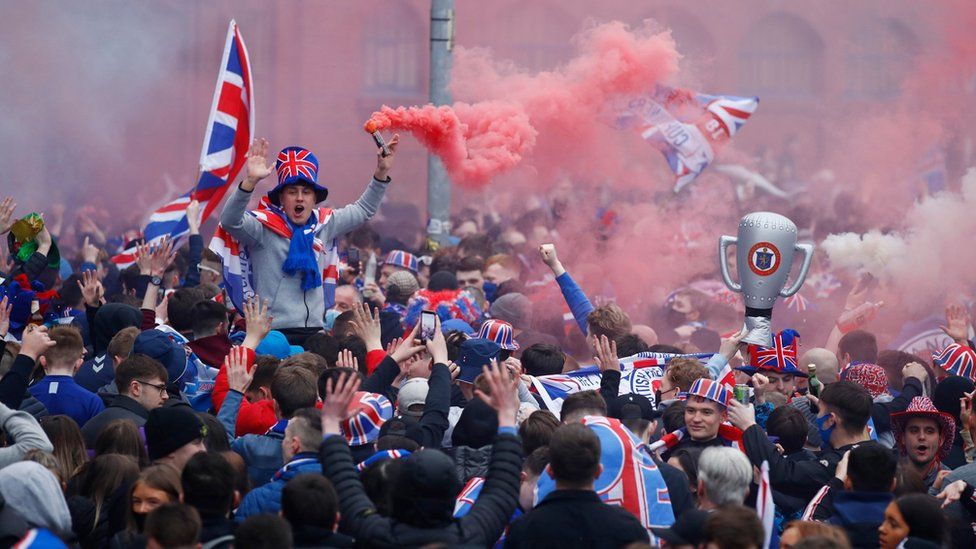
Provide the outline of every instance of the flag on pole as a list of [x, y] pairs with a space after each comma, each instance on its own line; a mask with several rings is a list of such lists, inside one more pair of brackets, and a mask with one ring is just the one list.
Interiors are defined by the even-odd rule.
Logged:
[[[143, 232], [145, 243], [155, 243], [166, 237], [177, 241], [179, 246], [189, 230], [185, 209], [194, 198], [201, 204], [201, 221], [206, 220], [217, 206], [245, 163], [247, 151], [254, 132], [254, 103], [252, 77], [248, 53], [236, 22], [232, 20], [229, 24], [212, 104], [207, 122], [199, 166], [199, 178], [193, 188], [159, 208], [151, 214]], [[121, 269], [134, 263], [136, 249], [134, 245], [111, 258]]]
[[775, 508], [769, 476], [769, 462], [764, 460], [761, 466], [761, 477], [756, 502], [756, 510], [762, 522], [765, 533], [763, 549], [770, 549], [774, 531]]

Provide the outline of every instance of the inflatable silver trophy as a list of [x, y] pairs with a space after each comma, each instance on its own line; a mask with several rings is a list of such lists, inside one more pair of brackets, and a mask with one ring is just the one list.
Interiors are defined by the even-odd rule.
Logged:
[[[777, 297], [789, 297], [797, 293], [805, 280], [813, 255], [813, 244], [797, 244], [797, 228], [791, 220], [781, 215], [768, 212], [754, 212], [743, 217], [739, 224], [737, 237], [721, 236], [719, 242], [719, 259], [723, 280], [731, 291], [743, 294], [745, 305], [745, 326], [748, 332], [743, 342], [769, 347], [772, 345], [771, 313]], [[739, 283], [734, 283], [730, 276], [727, 261], [727, 247], [735, 243]], [[795, 281], [787, 288], [787, 282], [793, 262], [795, 252], [802, 252], [804, 256], [802, 265]]]

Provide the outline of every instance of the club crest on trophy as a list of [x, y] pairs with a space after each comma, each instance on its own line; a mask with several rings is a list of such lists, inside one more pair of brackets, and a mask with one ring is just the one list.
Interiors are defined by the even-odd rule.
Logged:
[[[741, 218], [736, 237], [724, 235], [719, 238], [719, 261], [723, 280], [731, 291], [743, 294], [745, 305], [745, 325], [748, 331], [744, 342], [768, 347], [772, 345], [771, 313], [777, 297], [789, 297], [797, 293], [805, 280], [813, 255], [813, 244], [797, 243], [797, 228], [791, 220], [781, 215], [769, 212], [754, 212]], [[735, 245], [739, 283], [734, 282], [730, 276], [726, 258], [729, 245]], [[796, 251], [803, 253], [803, 262], [796, 278], [791, 285], [786, 285]]]

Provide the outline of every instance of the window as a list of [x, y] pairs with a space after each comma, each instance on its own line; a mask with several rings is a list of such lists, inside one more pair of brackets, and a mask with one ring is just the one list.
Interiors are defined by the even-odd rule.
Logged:
[[797, 16], [779, 13], [770, 15], [760, 20], [747, 31], [744, 43], [740, 51], [741, 73], [740, 92], [747, 95], [757, 95], [762, 98], [799, 99], [809, 99], [819, 95], [822, 88], [822, 70], [823, 42], [813, 28]]
[[898, 95], [909, 64], [918, 50], [918, 42], [914, 33], [901, 23], [892, 19], [872, 20], [854, 30], [849, 39], [849, 48], [845, 56], [845, 81], [844, 96], [850, 99], [891, 99]]
[[402, 1], [390, 1], [369, 24], [376, 32], [364, 31], [363, 41], [365, 50], [364, 61], [364, 87], [367, 92], [389, 94], [422, 94], [425, 88], [425, 60], [428, 35], [427, 20]]

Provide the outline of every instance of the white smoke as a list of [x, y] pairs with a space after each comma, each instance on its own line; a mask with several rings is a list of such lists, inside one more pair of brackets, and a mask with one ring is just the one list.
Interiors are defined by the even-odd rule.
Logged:
[[894, 298], [913, 310], [939, 310], [947, 294], [959, 292], [968, 293], [976, 285], [972, 274], [976, 266], [976, 248], [972, 239], [976, 231], [976, 168], [970, 168], [961, 181], [961, 192], [943, 192], [915, 204], [906, 214], [901, 225], [904, 229], [896, 233], [882, 233], [876, 230], [863, 234], [848, 233], [829, 235], [821, 244], [834, 268], [854, 271], [867, 270], [885, 283]]

